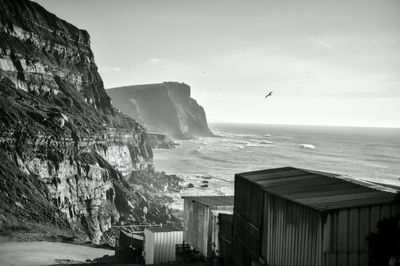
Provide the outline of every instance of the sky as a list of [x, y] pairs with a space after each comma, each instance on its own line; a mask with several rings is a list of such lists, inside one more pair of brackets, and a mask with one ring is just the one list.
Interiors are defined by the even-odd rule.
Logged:
[[[95, 59], [106, 88], [121, 86], [172, 81], [183, 82], [191, 86], [192, 96], [204, 107], [209, 121], [215, 122], [360, 126], [383, 127], [400, 127], [400, 10], [400, 0], [341, 0], [329, 1], [283, 0], [279, 1], [257, 0], [108, 0], [37, 0], [46, 9], [76, 26], [89, 32]], [[273, 91], [272, 97], [264, 98], [268, 91]]]

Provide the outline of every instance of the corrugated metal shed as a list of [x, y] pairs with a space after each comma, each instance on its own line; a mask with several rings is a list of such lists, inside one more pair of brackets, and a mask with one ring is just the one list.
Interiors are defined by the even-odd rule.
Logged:
[[220, 213], [218, 218], [219, 226], [219, 232], [218, 236], [219, 240], [219, 257], [222, 259], [221, 264], [224, 265], [228, 266], [232, 265], [232, 238], [233, 216], [232, 214]]
[[210, 207], [227, 206], [233, 206], [234, 200], [234, 196], [185, 196], [184, 199], [192, 200], [202, 204]]
[[143, 232], [127, 232], [121, 229], [116, 242], [115, 253], [116, 257], [121, 261], [128, 263], [142, 263], [143, 261], [142, 253], [144, 246], [144, 236]]
[[272, 194], [298, 203], [321, 211], [335, 209], [357, 207], [386, 203], [394, 200], [393, 190], [366, 182], [357, 181], [345, 176], [322, 172], [308, 170], [289, 167], [281, 168], [236, 174], [258, 185], [264, 190]]
[[212, 219], [212, 211], [217, 210], [222, 210], [233, 211], [233, 204], [234, 196], [203, 196], [199, 197], [193, 196], [186, 196], [184, 199], [184, 219], [183, 240], [201, 253], [204, 257], [210, 257], [212, 254], [214, 245], [212, 242], [214, 232], [215, 234], [214, 225]]
[[265, 261], [269, 266], [284, 265], [291, 265], [318, 266], [325, 265], [348, 266], [368, 265], [368, 244], [365, 237], [371, 232], [375, 232], [378, 220], [391, 217], [400, 214], [400, 205], [394, 201], [395, 197], [394, 191], [369, 183], [353, 180], [339, 175], [289, 167], [237, 174], [235, 178], [235, 203], [233, 223], [233, 237], [232, 244], [234, 265], [251, 265], [252, 261]]
[[[220, 237], [219, 239], [220, 231], [220, 227], [221, 223], [220, 219], [221, 215], [228, 215], [233, 216], [233, 209], [231, 210], [213, 210], [212, 209], [211, 214], [212, 212], [210, 224], [211, 222], [211, 229], [210, 227], [211, 233], [211, 250], [214, 254], [215, 256], [219, 257], [220, 255]], [[224, 229], [223, 226], [222, 229]]]
[[183, 237], [182, 239], [183, 232], [177, 230], [173, 228], [163, 227], [153, 227], [153, 228], [144, 229], [145, 241], [144, 245], [145, 261], [146, 264], [151, 264], [173, 262], [176, 260], [175, 248], [176, 244], [181, 244], [183, 241]]

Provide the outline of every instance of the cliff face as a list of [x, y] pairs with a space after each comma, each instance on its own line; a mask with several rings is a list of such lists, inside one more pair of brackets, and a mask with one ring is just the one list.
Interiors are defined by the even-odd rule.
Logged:
[[208, 127], [204, 109], [193, 99], [190, 96], [190, 87], [184, 83], [170, 82], [166, 82], [159, 84], [138, 85], [132, 86], [120, 87], [106, 90], [109, 96], [110, 96], [114, 105], [129, 116], [145, 124], [153, 131], [160, 131], [178, 139], [183, 139], [195, 136], [211, 136], [212, 134]]
[[135, 193], [134, 187], [129, 181], [132, 172], [153, 173], [152, 152], [144, 128], [132, 119], [122, 114], [111, 106], [111, 102], [104, 89], [90, 46], [89, 34], [58, 18], [35, 3], [25, 0], [12, 1], [0, 0], [0, 191], [0, 225], [10, 216], [26, 222], [38, 222], [46, 224], [69, 227], [78, 232], [86, 232], [88, 237], [95, 243], [100, 242], [103, 233], [118, 221], [140, 221], [146, 218], [139, 206], [143, 196], [139, 193]]

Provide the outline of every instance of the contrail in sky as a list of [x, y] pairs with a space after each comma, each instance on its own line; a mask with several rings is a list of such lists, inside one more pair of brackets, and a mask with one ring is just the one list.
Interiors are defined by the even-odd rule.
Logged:
[[304, 37], [324, 47], [329, 49], [334, 50], [334, 48], [328, 44], [312, 37], [307, 35], [304, 35]]

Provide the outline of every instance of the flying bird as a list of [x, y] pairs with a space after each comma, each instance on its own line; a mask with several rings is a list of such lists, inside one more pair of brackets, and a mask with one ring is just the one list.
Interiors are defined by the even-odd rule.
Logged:
[[272, 92], [274, 91], [270, 91], [265, 97], [265, 99], [270, 96], [272, 96]]

